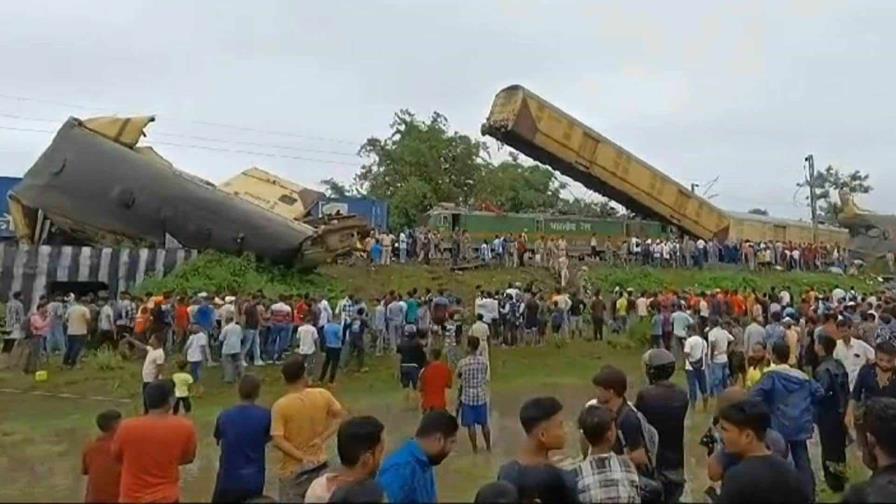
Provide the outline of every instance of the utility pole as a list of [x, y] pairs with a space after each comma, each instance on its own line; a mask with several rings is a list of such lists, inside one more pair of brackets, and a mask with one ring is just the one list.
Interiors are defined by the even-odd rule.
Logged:
[[815, 172], [814, 157], [812, 154], [808, 154], [804, 160], [806, 164], [806, 181], [809, 189], [810, 209], [810, 213], [812, 225], [812, 238], [813, 244], [817, 243], [817, 203], [815, 181]]

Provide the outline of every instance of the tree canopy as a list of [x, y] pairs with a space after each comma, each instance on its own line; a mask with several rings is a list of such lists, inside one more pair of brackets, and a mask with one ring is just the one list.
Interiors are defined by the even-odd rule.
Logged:
[[[868, 194], [873, 188], [869, 182], [870, 175], [857, 170], [846, 173], [829, 164], [824, 170], [816, 171], [813, 181], [805, 180], [797, 183], [797, 187], [807, 189], [811, 186], [815, 188], [819, 220], [826, 222], [836, 222], [837, 216], [840, 212], [841, 208], [838, 195], [839, 191], [844, 190], [852, 194]], [[808, 205], [810, 198], [807, 193], [805, 199]]]
[[[522, 162], [517, 154], [511, 152], [510, 159], [494, 163], [486, 143], [450, 129], [447, 118], [437, 112], [425, 119], [417, 117], [413, 112], [403, 109], [395, 114], [390, 125], [391, 133], [385, 138], [370, 137], [360, 148], [359, 152], [366, 160], [354, 180], [354, 191], [390, 201], [390, 227], [397, 228], [416, 226], [424, 214], [440, 202], [470, 207], [494, 207], [506, 212], [551, 212], [603, 217], [616, 215], [616, 208], [607, 201], [592, 201], [579, 198], [564, 198], [561, 193], [568, 187], [556, 178], [553, 170], [540, 164]], [[332, 180], [323, 180], [329, 194], [348, 189]]]

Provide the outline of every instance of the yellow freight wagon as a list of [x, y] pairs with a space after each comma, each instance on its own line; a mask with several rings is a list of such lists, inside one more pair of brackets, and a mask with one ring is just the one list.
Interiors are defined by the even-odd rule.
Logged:
[[513, 85], [502, 90], [496, 95], [482, 132], [557, 170], [561, 173], [606, 196], [645, 217], [653, 217], [678, 227], [689, 234], [706, 239], [714, 237], [723, 238], [727, 235], [730, 218], [727, 213], [692, 192], [657, 169], [571, 116], [520, 85]]
[[[809, 243], [813, 242], [811, 222], [777, 218], [746, 213], [728, 212], [731, 217], [728, 238], [735, 240], [742, 240], [747, 239], [755, 242], [764, 241], [775, 241], [801, 243]], [[817, 225], [816, 238], [817, 243], [834, 244], [841, 246], [846, 246], [849, 239], [849, 233], [845, 229], [824, 225]]]

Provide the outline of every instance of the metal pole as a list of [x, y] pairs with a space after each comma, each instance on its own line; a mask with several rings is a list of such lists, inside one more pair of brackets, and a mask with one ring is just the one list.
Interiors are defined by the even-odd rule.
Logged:
[[807, 164], [807, 181], [809, 189], [810, 205], [810, 213], [812, 225], [812, 240], [813, 244], [817, 243], [817, 205], [815, 181], [815, 173], [814, 156], [810, 154], [806, 156], [805, 160]]

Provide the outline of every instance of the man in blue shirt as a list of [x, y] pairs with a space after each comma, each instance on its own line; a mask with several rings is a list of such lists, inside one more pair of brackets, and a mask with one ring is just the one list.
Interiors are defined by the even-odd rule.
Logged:
[[201, 327], [206, 334], [210, 336], [214, 335], [216, 314], [214, 308], [209, 302], [207, 293], [202, 293], [198, 296], [200, 299], [200, 304], [197, 308], [194, 314], [194, 318], [193, 322]]
[[334, 382], [340, 360], [343, 343], [343, 326], [331, 320], [323, 328], [323, 338], [324, 342], [325, 358], [318, 381], [322, 383], [329, 369], [329, 384]]
[[384, 491], [388, 501], [393, 504], [421, 502], [438, 502], [437, 498], [433, 468], [439, 465], [452, 451], [456, 442], [459, 427], [456, 418], [446, 411], [432, 411], [425, 414], [422, 418], [414, 439], [409, 440], [385, 460], [380, 470], [377, 481]]
[[212, 502], [240, 502], [263, 494], [265, 479], [265, 448], [270, 439], [271, 414], [269, 409], [256, 405], [255, 402], [259, 396], [261, 383], [259, 379], [251, 374], [242, 377], [238, 387], [240, 403], [222, 412], [216, 420], [214, 436], [221, 449], [217, 478]]

